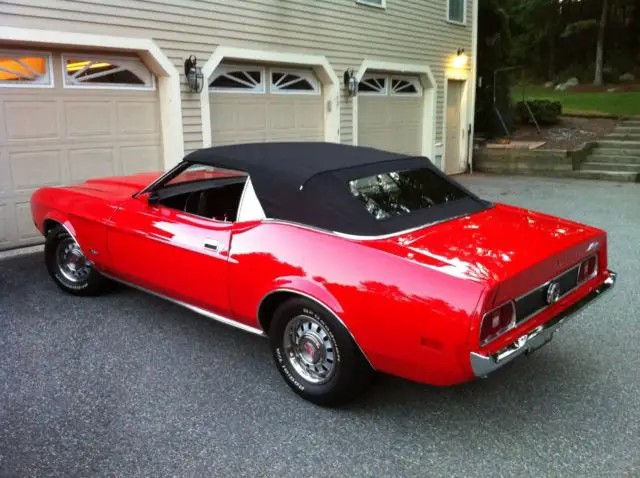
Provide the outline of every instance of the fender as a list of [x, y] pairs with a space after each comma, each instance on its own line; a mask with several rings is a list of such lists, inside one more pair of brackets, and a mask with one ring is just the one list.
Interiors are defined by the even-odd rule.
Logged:
[[270, 291], [265, 294], [259, 302], [256, 312], [256, 318], [259, 325], [260, 323], [260, 311], [264, 303], [269, 297], [279, 293], [285, 292], [301, 296], [314, 302], [326, 310], [343, 326], [354, 342], [361, 353], [373, 370], [375, 370], [367, 355], [360, 345], [357, 339], [342, 318], [343, 310], [341, 306], [334, 296], [320, 284], [298, 276], [279, 278], [275, 280]]
[[47, 231], [45, 225], [48, 221], [54, 222], [58, 224], [64, 228], [69, 233], [79, 246], [82, 251], [82, 246], [78, 240], [76, 231], [70, 220], [60, 213], [56, 211], [52, 211], [47, 213], [43, 220], [41, 224], [41, 234], [46, 235]]

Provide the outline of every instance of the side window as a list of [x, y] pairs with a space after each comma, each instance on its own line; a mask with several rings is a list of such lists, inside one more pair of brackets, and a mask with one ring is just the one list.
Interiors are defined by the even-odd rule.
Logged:
[[6, 51], [0, 50], [0, 87], [8, 86], [29, 87], [49, 87], [53, 86], [53, 82], [51, 72], [51, 58], [49, 54], [11, 51]]
[[240, 93], [265, 93], [265, 73], [263, 67], [253, 66], [221, 65], [215, 72], [209, 86], [210, 91]]
[[145, 65], [137, 58], [118, 58], [76, 55], [63, 55], [64, 81], [65, 86], [80, 87], [138, 89], [154, 89], [154, 77]]
[[239, 207], [247, 176], [244, 172], [226, 170], [206, 165], [192, 164], [183, 170], [155, 191], [158, 203], [166, 207], [209, 219], [226, 222], [235, 222], [238, 218]]
[[466, 0], [448, 0], [448, 15], [447, 19], [451, 22], [463, 24], [466, 22], [466, 17], [465, 13], [466, 7]]

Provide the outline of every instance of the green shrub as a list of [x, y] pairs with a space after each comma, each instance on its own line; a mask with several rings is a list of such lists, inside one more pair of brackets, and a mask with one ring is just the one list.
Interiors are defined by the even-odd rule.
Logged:
[[[562, 106], [560, 102], [547, 100], [532, 100], [526, 101], [538, 124], [550, 125], [558, 123], [559, 117], [562, 113]], [[531, 117], [523, 101], [520, 101], [515, 104], [515, 115], [516, 121], [520, 124], [533, 124]]]

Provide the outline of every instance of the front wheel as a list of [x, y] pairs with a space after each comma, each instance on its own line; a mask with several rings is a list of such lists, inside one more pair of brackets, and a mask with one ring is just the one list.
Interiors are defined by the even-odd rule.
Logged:
[[373, 375], [373, 370], [344, 326], [324, 308], [306, 298], [296, 298], [283, 303], [275, 312], [269, 331], [270, 340], [273, 356], [278, 369], [287, 383], [297, 394], [310, 401], [319, 405], [337, 405], [355, 398], [370, 382]]
[[47, 234], [45, 245], [45, 261], [49, 274], [57, 285], [66, 292], [76, 295], [88, 296], [100, 294], [110, 288], [111, 281], [100, 274], [85, 256], [77, 242], [64, 227], [58, 225]]

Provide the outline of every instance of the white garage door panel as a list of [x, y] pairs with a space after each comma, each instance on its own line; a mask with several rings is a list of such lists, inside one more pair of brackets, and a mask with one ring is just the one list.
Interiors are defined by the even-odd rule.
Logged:
[[127, 175], [158, 170], [160, 167], [158, 158], [161, 158], [161, 146], [157, 144], [143, 146], [121, 146], [119, 155], [120, 159], [120, 167], [123, 174]]
[[[246, 83], [247, 89], [242, 93], [212, 90], [210, 96], [212, 142], [214, 145], [269, 141], [322, 141], [324, 137], [324, 128], [323, 99], [319, 89], [319, 83], [311, 70], [297, 71], [301, 78], [307, 78], [311, 84], [317, 84], [317, 91], [300, 92], [296, 91], [272, 92], [278, 88], [269, 83], [273, 71], [276, 75], [282, 71], [261, 66], [239, 66], [223, 65], [221, 71], [230, 71], [234, 77], [240, 79], [238, 85]], [[261, 72], [261, 78], [248, 82], [242, 71]], [[288, 83], [293, 77], [279, 77], [282, 85]]]
[[[373, 73], [362, 78], [364, 83], [368, 81], [375, 91], [369, 91], [361, 92], [358, 97], [358, 145], [367, 146], [389, 151], [407, 154], [421, 154], [422, 150], [423, 118], [423, 101], [422, 90], [417, 77], [400, 77], [383, 73]], [[392, 82], [399, 78], [405, 79], [415, 84], [415, 94], [398, 94], [393, 90]]]
[[[29, 95], [20, 94], [13, 91], [14, 95], [10, 96], [3, 94], [8, 92], [0, 90], [0, 97], [6, 98], [3, 102], [3, 111], [6, 125], [5, 128], [7, 140], [35, 139], [56, 139], [59, 137], [58, 126], [57, 103], [54, 101], [44, 101], [40, 100], [32, 101], [28, 101]], [[19, 101], [20, 96], [26, 99], [24, 101]]]
[[71, 182], [80, 182], [98, 176], [108, 176], [115, 170], [114, 164], [115, 160], [112, 148], [107, 148], [95, 149], [81, 149], [69, 151], [69, 170]]
[[[0, 87], [0, 250], [43, 241], [32, 223], [30, 208], [30, 195], [39, 187], [72, 184], [92, 178], [162, 169], [160, 121], [157, 94], [149, 82], [137, 89], [94, 85], [83, 87], [79, 79], [74, 87], [64, 87], [61, 53], [53, 53], [49, 70], [53, 77], [55, 87]], [[7, 50], [0, 52], [0, 59], [6, 66]], [[132, 62], [139, 62], [134, 56]]]

